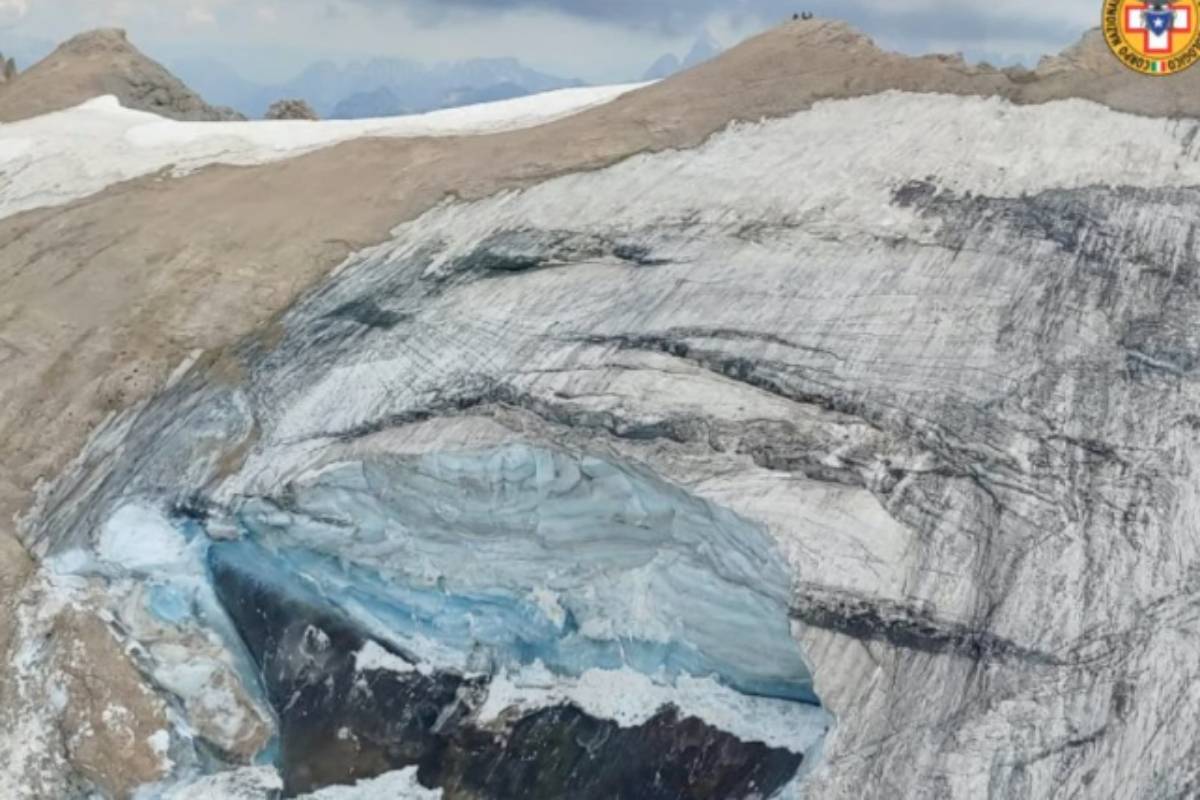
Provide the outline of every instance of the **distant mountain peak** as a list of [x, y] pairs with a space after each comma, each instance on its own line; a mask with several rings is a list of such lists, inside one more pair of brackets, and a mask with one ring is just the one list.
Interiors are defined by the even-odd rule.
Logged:
[[720, 54], [724, 49], [708, 30], [703, 29], [682, 63], [682, 68], [687, 69], [709, 60]]
[[353, 119], [387, 117], [396, 116], [409, 112], [395, 92], [386, 86], [380, 86], [372, 90], [353, 93], [336, 104], [329, 116], [333, 119]]
[[99, 52], [108, 52], [119, 51], [137, 53], [136, 49], [129, 43], [126, 31], [120, 28], [104, 28], [83, 32], [65, 41], [55, 50], [55, 54], [65, 54], [86, 55]]
[[720, 41], [715, 38], [709, 29], [703, 28], [698, 35], [693, 46], [694, 50], [703, 50], [711, 52], [721, 52], [724, 48]]
[[642, 79], [647, 81], [656, 80], [660, 80], [669, 76], [679, 71], [681, 67], [681, 62], [675, 54], [671, 53], [667, 53], [658, 58], [644, 74]]
[[668, 53], [659, 57], [643, 75], [643, 80], [660, 80], [683, 70], [688, 69], [710, 60], [723, 52], [724, 48], [712, 35], [707, 29], [702, 29], [689, 51], [682, 61], [673, 53]]
[[305, 98], [321, 116], [328, 118], [355, 118], [389, 116], [508, 98], [579, 85], [579, 81], [542, 73], [511, 57], [476, 59], [429, 64], [408, 60], [377, 57], [338, 65], [324, 61], [310, 66], [295, 78], [277, 87], [263, 89], [238, 105], [257, 117], [263, 95]]
[[0, 98], [0, 122], [12, 121], [68, 108], [102, 95], [115, 95], [123, 106], [182, 120], [216, 120], [240, 118], [234, 111], [212, 107], [162, 66], [145, 55], [130, 43], [124, 29], [109, 28], [85, 32], [66, 41], [45, 58], [7, 82]]

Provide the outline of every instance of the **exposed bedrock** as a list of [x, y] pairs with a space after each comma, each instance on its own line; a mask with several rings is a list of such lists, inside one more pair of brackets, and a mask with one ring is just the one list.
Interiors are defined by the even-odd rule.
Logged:
[[227, 509], [180, 506], [214, 537], [236, 529], [240, 540], [211, 545], [207, 560], [217, 594], [262, 675], [264, 690], [278, 717], [284, 787], [294, 793], [416, 765], [420, 782], [456, 797], [735, 798], [771, 794], [794, 777], [805, 753], [817, 747], [829, 724], [811, 688], [811, 676], [788, 626], [789, 576], [765, 531], [646, 474], [594, 458], [516, 446], [489, 451], [347, 462], [296, 478], [279, 496], [241, 496]]
[[[604, 756], [626, 761], [636, 749], [672, 763], [700, 736], [700, 766], [730, 780], [772, 781], [803, 752], [802, 769], [775, 796], [924, 798], [1185, 797], [1195, 793], [1200, 655], [1196, 608], [1196, 343], [1199, 191], [1184, 180], [1195, 166], [1194, 125], [1114, 116], [1103, 146], [1124, 147], [1152, 127], [1170, 143], [1144, 174], [1116, 165], [1120, 186], [1092, 178], [1092, 161], [1044, 160], [1015, 146], [1027, 135], [1068, 136], [1093, 110], [1081, 103], [1025, 110], [983, 100], [885, 95], [853, 106], [872, 119], [909, 120], [918, 109], [947, 126], [995, 125], [995, 153], [964, 155], [913, 134], [908, 158], [862, 146], [853, 171], [829, 165], [794, 135], [800, 118], [735, 129], [693, 152], [639, 157], [597, 174], [566, 177], [480, 202], [448, 204], [396, 230], [393, 242], [360, 254], [257, 337], [199, 359], [153, 401], [111, 421], [71, 471], [46, 490], [25, 542], [40, 558], [107, 549], [118, 516], [141, 503], [219, 554], [257, 546], [270, 556], [231, 560], [240, 569], [276, 567], [317, 597], [246, 640], [310, 649], [323, 639], [292, 623], [319, 610], [336, 686], [349, 686], [350, 651], [411, 664], [424, 681], [441, 710], [485, 682], [482, 704], [450, 740], [463, 754], [420, 773], [468, 795], [479, 763], [509, 774], [517, 755], [551, 742], [570, 766], [548, 772], [588, 780], [574, 744], [605, 735]], [[654, 698], [638, 719], [596, 704], [587, 677], [620, 640], [625, 676]], [[788, 747], [770, 725], [801, 708], [837, 717], [818, 748]], [[848, 109], [811, 111], [804, 125], [841, 124]], [[473, 745], [492, 724], [507, 737], [502, 752]], [[279, 605], [291, 593], [241, 594]], [[497, 697], [518, 714], [490, 714]], [[910, 129], [895, 121], [888, 142]]]
[[489, 695], [487, 675], [469, 677], [387, 649], [315, 596], [303, 597], [294, 575], [262, 568], [271, 556], [239, 544], [215, 545], [210, 555], [214, 584], [260, 670], [265, 687], [279, 718], [280, 753], [278, 762], [287, 796], [333, 784], [350, 783], [394, 770], [416, 766], [419, 781], [451, 798], [742, 798], [769, 795], [795, 775], [803, 755], [741, 740], [695, 717], [683, 717], [672, 705], [649, 711], [644, 722], [632, 725], [596, 718], [570, 702], [519, 710], [485, 724], [477, 713]]

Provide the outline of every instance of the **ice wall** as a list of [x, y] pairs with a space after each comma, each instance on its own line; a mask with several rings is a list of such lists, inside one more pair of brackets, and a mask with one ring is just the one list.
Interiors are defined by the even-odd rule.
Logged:
[[454, 655], [442, 666], [466, 669], [473, 648], [484, 648], [496, 666], [512, 668], [540, 661], [555, 672], [577, 676], [590, 667], [631, 668], [646, 674], [712, 676], [739, 692], [816, 705], [809, 672], [788, 628], [789, 575], [764, 531], [649, 475], [598, 459], [514, 444], [491, 452], [425, 455], [414, 459], [386, 458], [334, 465], [294, 482], [283, 497], [253, 498], [236, 507], [236, 519], [257, 545], [271, 550], [289, 570], [309, 577], [332, 603], [410, 642], [428, 639]]
[[[189, 785], [213, 768], [207, 749], [242, 753], [236, 760], [276, 765], [287, 796], [410, 768], [426, 788], [473, 786], [480, 772], [509, 774], [512, 791], [579, 797], [746, 797], [785, 786], [818, 748], [832, 722], [814, 694], [811, 674], [789, 629], [790, 572], [762, 528], [630, 464], [526, 443], [471, 451], [440, 451], [416, 455], [377, 454], [334, 462], [300, 473], [270, 494], [241, 494], [228, 503], [146, 496], [119, 504], [100, 527], [93, 550], [68, 550], [51, 559], [59, 575], [105, 582], [115, 616], [138, 646], [147, 673], [180, 704], [170, 749], [178, 774], [145, 797]], [[629, 773], [628, 785], [613, 788], [611, 776]], [[657, 773], [675, 776], [651, 791]]]
[[[238, 540], [212, 542], [207, 551], [208, 575], [257, 669], [253, 676], [278, 715], [285, 786], [298, 791], [378, 773], [376, 761], [396, 770], [418, 763], [429, 787], [460, 779], [448, 762], [471, 758], [508, 765], [518, 758], [582, 762], [550, 776], [521, 778], [522, 792], [574, 789], [580, 797], [607, 796], [597, 782], [623, 768], [605, 758], [638, 758], [647, 769], [680, 769], [681, 742], [693, 740], [723, 757], [702, 756], [685, 771], [709, 776], [740, 797], [735, 775], [758, 774], [759, 789], [786, 784], [831, 725], [813, 692], [811, 675], [789, 628], [789, 577], [767, 534], [751, 523], [630, 466], [525, 444], [481, 451], [381, 457], [332, 464], [296, 478], [279, 495], [246, 497], [201, 521], [218, 537], [238, 530]], [[527, 731], [564, 731], [587, 727], [616, 751], [577, 758]], [[326, 750], [350, 739], [392, 743], [379, 754], [330, 757]], [[468, 733], [476, 728], [508, 730], [483, 748]], [[154, 610], [169, 620], [177, 604], [154, 597]], [[468, 754], [448, 761], [445, 749]]]

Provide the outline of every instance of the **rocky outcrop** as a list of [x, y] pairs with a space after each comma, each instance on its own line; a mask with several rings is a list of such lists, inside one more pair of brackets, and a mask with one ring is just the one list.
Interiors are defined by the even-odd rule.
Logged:
[[12, 57], [6, 59], [0, 53], [0, 83], [5, 83], [10, 82], [16, 78], [18, 73], [16, 62]]
[[13, 598], [19, 601], [11, 616], [19, 641], [5, 660], [4, 682], [0, 684], [0, 719], [6, 732], [0, 743], [0, 796], [16, 798], [52, 798], [74, 796], [84, 787], [115, 799], [131, 798], [137, 788], [167, 776], [174, 764], [168, 754], [172, 743], [169, 700], [149, 685], [139, 669], [136, 655], [127, 651], [123, 635], [111, 627], [111, 615], [97, 613], [97, 597], [85, 581], [68, 588], [39, 578]]
[[265, 115], [266, 120], [304, 120], [315, 121], [320, 118], [307, 102], [297, 99], [285, 99], [274, 102], [268, 109]]
[[130, 798], [138, 787], [164, 778], [170, 766], [166, 753], [171, 743], [165, 701], [148, 689], [104, 623], [93, 615], [71, 611], [60, 617], [52, 632], [56, 650], [53, 667], [62, 676], [65, 706], [61, 724], [68, 761], [81, 777], [102, 789], [109, 798]]
[[229, 109], [210, 106], [164, 68], [141, 53], [129, 42], [124, 31], [117, 29], [102, 29], [78, 35], [63, 44], [47, 57], [7, 82], [0, 94], [0, 122], [9, 122], [67, 108], [101, 95], [115, 95], [125, 107], [152, 112], [170, 118], [184, 120], [220, 120], [243, 119], [241, 115]]

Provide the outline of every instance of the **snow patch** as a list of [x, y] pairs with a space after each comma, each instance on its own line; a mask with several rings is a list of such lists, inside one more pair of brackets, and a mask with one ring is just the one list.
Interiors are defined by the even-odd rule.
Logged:
[[373, 779], [360, 781], [353, 786], [331, 786], [301, 797], [301, 800], [440, 800], [442, 793], [441, 789], [427, 790], [417, 781], [417, 767], [412, 767], [402, 770], [388, 773]]
[[138, 503], [131, 503], [121, 507], [107, 519], [101, 530], [97, 550], [100, 559], [132, 571], [152, 571], [170, 566], [179, 566], [188, 560], [187, 541], [183, 536], [158, 509]]
[[[478, 715], [483, 722], [494, 721], [510, 708], [527, 712], [550, 706], [572, 703], [591, 716], [610, 720], [622, 727], [633, 727], [646, 723], [666, 706], [673, 706], [685, 717], [695, 717], [746, 742], [760, 741], [771, 747], [806, 753], [817, 746], [832, 724], [830, 714], [815, 706], [801, 707], [789, 702], [743, 694], [726, 687], [712, 677], [678, 676], [672, 685], [663, 678], [655, 679], [626, 667], [617, 670], [589, 669], [576, 678], [554, 674], [539, 662], [529, 667], [496, 675], [490, 684], [487, 698]], [[797, 712], [807, 708], [807, 716]]]
[[416, 666], [391, 653], [373, 641], [368, 641], [355, 655], [357, 671], [376, 670], [403, 673], [416, 671]]
[[282, 779], [273, 767], [262, 766], [242, 768], [197, 778], [165, 789], [146, 788], [135, 794], [135, 800], [260, 800], [274, 796], [283, 789]]
[[161, 729], [148, 737], [147, 741], [154, 753], [159, 757], [161, 768], [163, 772], [169, 772], [174, 766], [174, 762], [168, 755], [171, 742], [170, 732], [165, 729]]
[[33, 208], [58, 205], [95, 193], [111, 185], [171, 167], [177, 176], [214, 164], [255, 165], [296, 156], [345, 141], [367, 137], [407, 138], [482, 134], [535, 126], [608, 102], [645, 84], [620, 85], [563, 89], [515, 99], [407, 116], [361, 120], [217, 122], [181, 122], [121, 107], [114, 96], [96, 98], [73, 108], [0, 126], [0, 219]]

